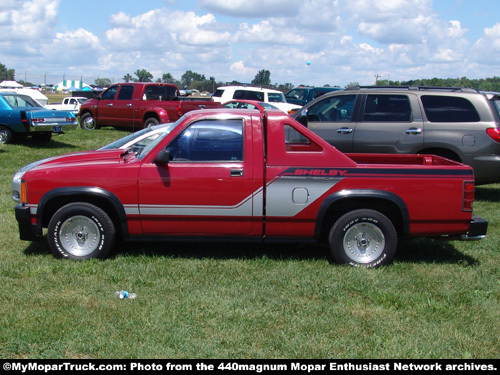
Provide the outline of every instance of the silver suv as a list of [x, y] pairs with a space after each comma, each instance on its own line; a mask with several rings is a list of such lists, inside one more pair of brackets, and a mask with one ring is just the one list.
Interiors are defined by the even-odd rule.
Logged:
[[500, 93], [482, 93], [472, 89], [458, 88], [387, 86], [381, 87], [371, 86], [369, 87], [356, 87], [325, 94], [304, 106], [302, 110], [297, 112], [293, 117], [344, 153], [434, 154], [464, 163], [473, 167], [477, 185], [500, 182]]

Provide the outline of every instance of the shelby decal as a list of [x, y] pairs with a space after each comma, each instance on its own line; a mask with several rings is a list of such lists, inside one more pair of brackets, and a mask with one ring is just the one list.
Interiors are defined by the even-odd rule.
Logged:
[[343, 176], [347, 174], [348, 170], [335, 169], [327, 168], [318, 168], [320, 169], [312, 168], [304, 168], [302, 169], [296, 169], [293, 171], [293, 175], [298, 176], [319, 176], [324, 177]]

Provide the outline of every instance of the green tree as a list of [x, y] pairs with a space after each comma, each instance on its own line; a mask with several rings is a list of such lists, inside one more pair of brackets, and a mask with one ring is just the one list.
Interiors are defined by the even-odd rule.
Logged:
[[203, 82], [206, 80], [205, 76], [195, 72], [193, 72], [189, 70], [184, 73], [181, 77], [181, 87], [184, 88], [196, 88], [191, 85], [195, 82]]
[[251, 83], [255, 85], [268, 86], [270, 86], [271, 82], [270, 78], [271, 74], [269, 70], [267, 70], [261, 69], [256, 75], [254, 79]]
[[112, 81], [110, 79], [106, 78], [97, 78], [94, 82], [95, 85], [99, 87], [107, 87], [111, 85], [112, 83]]
[[153, 75], [149, 72], [144, 69], [139, 69], [134, 73], [137, 77], [137, 81], [140, 82], [152, 82]]
[[124, 75], [123, 79], [125, 82], [129, 82], [134, 80], [133, 76], [128, 73], [125, 75]]
[[15, 70], [13, 69], [8, 69], [4, 64], [0, 63], [0, 81], [7, 80], [15, 80]]

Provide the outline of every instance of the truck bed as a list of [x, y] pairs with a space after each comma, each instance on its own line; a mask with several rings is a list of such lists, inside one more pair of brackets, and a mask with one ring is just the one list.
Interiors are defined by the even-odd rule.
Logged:
[[350, 153], [346, 155], [358, 164], [379, 164], [402, 165], [431, 165], [442, 166], [463, 165], [460, 163], [440, 156], [425, 154], [362, 154]]

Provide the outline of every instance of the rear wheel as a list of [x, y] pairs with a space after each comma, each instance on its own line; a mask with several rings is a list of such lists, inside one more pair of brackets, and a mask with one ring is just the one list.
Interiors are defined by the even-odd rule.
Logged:
[[349, 264], [354, 266], [373, 267], [377, 267], [389, 263], [392, 259], [395, 253], [397, 245], [397, 233], [391, 221], [384, 215], [380, 212], [368, 209], [355, 210], [343, 215], [332, 227], [329, 236], [329, 246], [330, 254], [335, 262], [342, 264]]
[[159, 120], [153, 117], [145, 120], [144, 124], [144, 128], [148, 128], [152, 126], [157, 125], [159, 124]]
[[12, 131], [8, 128], [3, 126], [0, 126], [0, 144], [5, 144], [10, 143], [13, 139], [13, 135]]
[[115, 231], [114, 224], [106, 213], [98, 207], [88, 203], [80, 202], [82, 203], [71, 203], [59, 209], [50, 220], [48, 227], [47, 239], [50, 247], [55, 256], [73, 259], [80, 259], [103, 258], [109, 254], [113, 247], [115, 240]]

